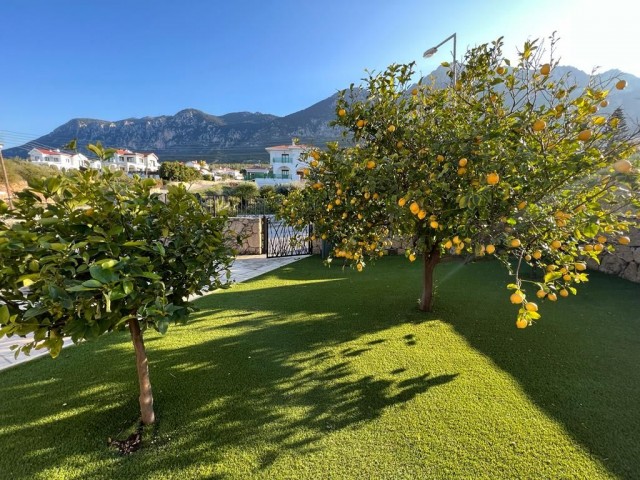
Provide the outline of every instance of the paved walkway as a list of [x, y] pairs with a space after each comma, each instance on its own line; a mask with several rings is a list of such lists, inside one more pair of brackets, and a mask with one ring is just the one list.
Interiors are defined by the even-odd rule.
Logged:
[[[264, 254], [254, 256], [238, 256], [231, 267], [231, 278], [233, 282], [240, 283], [306, 257], [302, 256], [271, 258], [267, 258]], [[14, 352], [10, 350], [10, 346], [16, 344], [23, 344], [29, 341], [18, 337], [7, 338], [3, 336], [0, 340], [0, 370], [19, 364], [42, 355], [47, 354], [46, 350], [34, 351], [28, 356], [21, 354], [16, 360], [14, 357]], [[65, 346], [71, 344], [71, 340], [66, 340]]]

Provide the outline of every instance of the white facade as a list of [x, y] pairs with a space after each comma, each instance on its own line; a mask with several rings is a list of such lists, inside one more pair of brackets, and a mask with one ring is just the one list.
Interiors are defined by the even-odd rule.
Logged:
[[49, 165], [57, 168], [63, 170], [87, 168], [100, 170], [103, 166], [112, 169], [119, 169], [126, 172], [137, 173], [156, 173], [159, 169], [159, 163], [157, 155], [151, 152], [137, 153], [124, 149], [120, 149], [109, 159], [103, 162], [99, 160], [90, 160], [84, 155], [80, 153], [62, 151], [58, 149], [53, 150], [41, 148], [33, 148], [29, 153], [29, 160], [34, 163]]
[[217, 177], [224, 178], [230, 178], [234, 180], [238, 180], [239, 181], [244, 180], [244, 176], [237, 170], [225, 167], [219, 168], [212, 168], [211, 173]]
[[88, 161], [87, 157], [80, 153], [69, 152], [65, 152], [58, 149], [53, 150], [41, 148], [33, 148], [29, 153], [29, 160], [34, 163], [43, 164], [55, 167], [61, 170], [67, 170], [84, 168], [88, 167]]
[[309, 146], [297, 144], [292, 141], [291, 145], [282, 145], [271, 147], [267, 147], [266, 149], [270, 156], [270, 163], [272, 178], [256, 178], [256, 182], [259, 186], [268, 184], [271, 185], [286, 184], [304, 181], [304, 175], [303, 170], [307, 167], [307, 163], [300, 159], [301, 154], [310, 148]]
[[158, 172], [159, 168], [159, 158], [155, 153], [151, 152], [147, 152], [143, 153], [144, 158], [145, 171], [150, 173], [154, 173]]
[[206, 163], [204, 164], [203, 164], [199, 161], [190, 161], [183, 164], [187, 167], [192, 168], [198, 171], [203, 174], [209, 174], [209, 169]]
[[112, 169], [119, 169], [129, 173], [153, 173], [157, 172], [159, 168], [158, 161], [158, 157], [153, 153], [147, 153], [133, 152], [127, 149], [118, 149], [109, 159], [104, 162], [104, 165]]

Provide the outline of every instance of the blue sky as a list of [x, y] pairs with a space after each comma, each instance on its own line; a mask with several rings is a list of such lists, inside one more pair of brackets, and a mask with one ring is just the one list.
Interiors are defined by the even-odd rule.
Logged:
[[561, 38], [558, 51], [564, 63], [589, 71], [594, 67], [615, 68], [640, 76], [640, 57], [637, 53], [636, 10], [632, 0], [605, 2], [593, 0], [538, 0], [534, 3], [509, 0], [453, 0], [436, 2], [429, 0], [341, 0], [312, 1], [266, 0], [173, 0], [2, 0], [0, 38], [0, 141], [7, 148], [44, 135], [72, 118], [84, 117], [108, 120], [174, 114], [183, 108], [196, 108], [215, 115], [248, 110], [284, 116], [314, 104], [363, 77], [365, 69], [380, 70], [390, 63], [418, 60], [419, 70], [425, 75], [451, 56], [451, 41], [431, 59], [421, 59], [422, 52], [456, 31], [459, 56], [468, 47], [504, 36], [508, 56], [528, 38], [547, 37], [555, 30]]

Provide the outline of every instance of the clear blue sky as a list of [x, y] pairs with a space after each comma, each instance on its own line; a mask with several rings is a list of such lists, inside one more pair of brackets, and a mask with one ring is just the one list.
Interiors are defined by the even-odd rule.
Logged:
[[468, 47], [504, 36], [508, 54], [528, 38], [546, 37], [556, 30], [562, 39], [558, 48], [563, 63], [589, 71], [594, 67], [615, 68], [640, 76], [640, 57], [637, 52], [636, 8], [632, 0], [609, 2], [593, 0], [539, 0], [530, 3], [511, 0], [397, 0], [325, 0], [321, 1], [259, 0], [103, 0], [4, 0], [0, 1], [0, 41], [0, 141], [8, 148], [45, 134], [76, 116], [108, 120], [174, 114], [183, 108], [196, 108], [215, 115], [248, 110], [284, 116], [314, 104], [363, 77], [365, 69], [381, 70], [390, 63], [417, 60], [424, 75], [451, 58], [451, 42], [442, 47], [437, 55], [427, 60], [421, 58], [422, 52], [457, 31], [459, 55]]

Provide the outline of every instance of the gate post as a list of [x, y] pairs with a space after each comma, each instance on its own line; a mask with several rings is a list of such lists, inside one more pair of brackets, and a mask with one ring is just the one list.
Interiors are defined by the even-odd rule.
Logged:
[[264, 214], [261, 220], [262, 226], [262, 239], [261, 252], [262, 254], [266, 254], [268, 258], [268, 244], [269, 240], [268, 231], [268, 219]]

